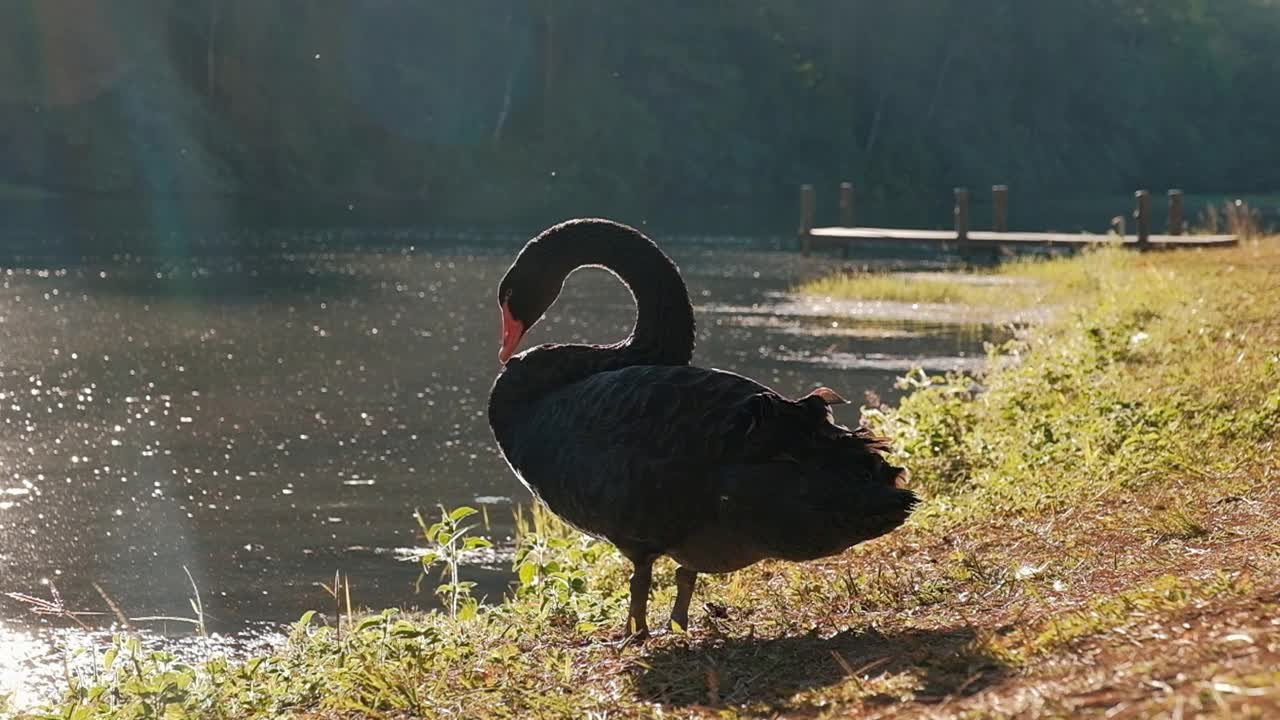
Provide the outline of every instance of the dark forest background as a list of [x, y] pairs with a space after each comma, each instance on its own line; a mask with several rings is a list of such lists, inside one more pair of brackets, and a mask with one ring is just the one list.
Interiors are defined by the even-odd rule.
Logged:
[[856, 182], [861, 222], [925, 226], [949, 223], [951, 186], [968, 185], [979, 202], [992, 182], [1011, 185], [1013, 225], [1037, 229], [1102, 228], [1139, 187], [1182, 187], [1194, 198], [1280, 191], [1280, 4], [1273, 0], [745, 0], [559, 0], [436, 2], [408, 0], [30, 0], [5, 3], [0, 31], [0, 206], [7, 228], [70, 231], [140, 228], [165, 231], [263, 226], [410, 225], [519, 229], [581, 214], [608, 215], [653, 227], [694, 232], [784, 232], [796, 226], [796, 185], [813, 181], [820, 189], [820, 221], [832, 219], [836, 182]]

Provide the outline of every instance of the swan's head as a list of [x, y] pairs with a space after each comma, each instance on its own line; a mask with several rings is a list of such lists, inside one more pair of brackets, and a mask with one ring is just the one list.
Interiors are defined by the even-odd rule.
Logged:
[[687, 293], [674, 265], [652, 242], [637, 230], [609, 220], [597, 218], [581, 218], [562, 222], [545, 230], [525, 245], [499, 284], [497, 300], [502, 314], [502, 337], [499, 359], [504, 364], [515, 354], [523, 337], [557, 299], [568, 275], [579, 267], [591, 265], [608, 268], [616, 274], [628, 268], [635, 273], [664, 271], [673, 277], [674, 291], [687, 298]]
[[517, 350], [523, 337], [542, 317], [559, 295], [564, 281], [564, 273], [546, 245], [535, 239], [525, 247], [508, 270], [499, 285], [497, 298], [501, 313], [502, 329], [499, 359], [504, 365]]

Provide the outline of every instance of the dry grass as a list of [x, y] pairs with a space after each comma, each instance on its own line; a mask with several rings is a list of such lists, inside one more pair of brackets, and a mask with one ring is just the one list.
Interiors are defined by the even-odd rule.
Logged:
[[1246, 201], [1239, 199], [1224, 201], [1221, 206], [1209, 205], [1202, 212], [1199, 218], [1198, 231], [1208, 234], [1229, 233], [1248, 241], [1253, 241], [1263, 234], [1261, 213]]

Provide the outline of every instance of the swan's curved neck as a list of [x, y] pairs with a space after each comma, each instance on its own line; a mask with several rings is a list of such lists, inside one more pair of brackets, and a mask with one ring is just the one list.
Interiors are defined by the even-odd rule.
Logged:
[[511, 440], [506, 434], [521, 417], [521, 408], [548, 392], [599, 373], [636, 365], [686, 365], [691, 361], [695, 337], [694, 317], [687, 289], [674, 263], [649, 239], [628, 227], [612, 225], [574, 227], [575, 232], [546, 233], [525, 247], [515, 265], [527, 260], [537, 266], [545, 279], [559, 287], [573, 270], [586, 266], [605, 267], [622, 280], [634, 297], [638, 315], [632, 334], [623, 341], [609, 345], [554, 344], [541, 346], [511, 358], [495, 382], [489, 402], [490, 421], [501, 442]]
[[632, 333], [625, 341], [601, 349], [614, 352], [620, 365], [652, 364], [659, 365], [682, 365], [691, 362], [695, 339], [695, 324], [687, 288], [674, 262], [649, 239], [637, 232], [615, 226], [597, 234], [574, 235], [559, 255], [560, 264], [556, 272], [559, 282], [580, 267], [602, 267], [614, 273], [627, 287], [634, 297], [637, 315]]
[[636, 322], [631, 334], [620, 346], [632, 364], [681, 365], [691, 362], [695, 341], [695, 323], [686, 285], [674, 263], [654, 245], [646, 240], [647, 247], [630, 248], [618, 243], [598, 264], [615, 273], [631, 291], [636, 303]]

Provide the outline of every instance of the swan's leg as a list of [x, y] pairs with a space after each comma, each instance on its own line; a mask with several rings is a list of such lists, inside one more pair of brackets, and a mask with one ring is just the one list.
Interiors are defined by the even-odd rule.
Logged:
[[671, 623], [673, 627], [677, 625], [686, 632], [689, 628], [689, 609], [696, 582], [697, 572], [681, 566], [677, 568], [675, 576], [676, 580], [677, 594], [671, 616]]
[[640, 639], [647, 637], [648, 631], [646, 616], [648, 600], [651, 586], [652, 560], [642, 562], [634, 562], [635, 567], [630, 582], [630, 608], [624, 636]]

